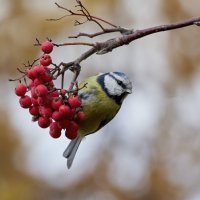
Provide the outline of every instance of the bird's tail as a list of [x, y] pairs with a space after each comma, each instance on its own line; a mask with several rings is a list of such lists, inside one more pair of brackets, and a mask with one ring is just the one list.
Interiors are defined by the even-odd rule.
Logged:
[[63, 154], [64, 157], [67, 158], [67, 165], [68, 169], [70, 168], [72, 164], [77, 151], [80, 144], [82, 140], [82, 138], [83, 137], [79, 136], [77, 138], [71, 141], [66, 149]]

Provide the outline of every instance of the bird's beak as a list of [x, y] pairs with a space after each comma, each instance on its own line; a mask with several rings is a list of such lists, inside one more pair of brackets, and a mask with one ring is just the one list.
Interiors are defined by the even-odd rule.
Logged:
[[132, 89], [126, 89], [126, 91], [129, 95], [130, 94], [132, 93]]

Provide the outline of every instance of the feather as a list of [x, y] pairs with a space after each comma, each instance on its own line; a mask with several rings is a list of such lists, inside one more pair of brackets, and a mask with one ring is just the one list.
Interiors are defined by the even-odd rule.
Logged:
[[79, 136], [77, 138], [71, 141], [66, 149], [63, 154], [64, 157], [67, 158], [67, 165], [68, 169], [70, 168], [72, 164], [74, 159], [79, 146], [82, 140], [82, 138], [83, 137]]
[[112, 120], [119, 110], [122, 102], [126, 96], [128, 91], [131, 91], [132, 87], [130, 80], [123, 73], [117, 72], [110, 72], [96, 76], [92, 76], [85, 80], [80, 84], [80, 88], [84, 86], [82, 90], [79, 91], [79, 95], [82, 101], [83, 111], [85, 114], [85, 119], [79, 122], [79, 136], [75, 139], [71, 141], [66, 149], [63, 154], [64, 157], [67, 158], [67, 167], [70, 168], [72, 164], [78, 148], [81, 142], [83, 137], [96, 132]]

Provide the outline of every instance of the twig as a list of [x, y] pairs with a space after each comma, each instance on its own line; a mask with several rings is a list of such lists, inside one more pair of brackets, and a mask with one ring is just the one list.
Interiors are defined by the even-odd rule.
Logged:
[[73, 46], [77, 45], [86, 46], [90, 46], [94, 47], [96, 45], [92, 43], [80, 42], [69, 42], [60, 44], [53, 43], [53, 45], [57, 47], [62, 46]]
[[41, 46], [41, 44], [38, 38], [36, 38], [36, 44], [35, 42], [34, 46]]
[[85, 17], [86, 17], [88, 21], [93, 21], [95, 23], [104, 31], [104, 27], [97, 21], [99, 20], [94, 19], [90, 14], [88, 10], [84, 7], [80, 0], [76, 0], [78, 5], [75, 7], [80, 7], [80, 11], [79, 9], [78, 11], [82, 12]]
[[27, 75], [23, 74], [21, 77], [13, 79], [8, 79], [8, 81], [20, 81], [21, 83], [21, 79], [25, 77]]
[[81, 67], [79, 63], [75, 63], [71, 69], [71, 71], [75, 72], [74, 73], [74, 76], [69, 87], [68, 91], [71, 91], [73, 89], [74, 85], [75, 84], [78, 77], [80, 73]]
[[[104, 23], [108, 25], [114, 27], [112, 28], [116, 28], [119, 27], [115, 25], [110, 22], [107, 21], [98, 17], [91, 15], [88, 11], [86, 13], [84, 12], [81, 13], [75, 12], [62, 6], [57, 3], [54, 4], [59, 8], [64, 10], [68, 12], [69, 14], [64, 15], [59, 18], [53, 19], [46, 19], [49, 21], [57, 21], [69, 16], [83, 16], [87, 18], [88, 15], [87, 14], [89, 13], [90, 19], [89, 21], [93, 21], [95, 22], [99, 21]], [[80, 2], [79, 0], [77, 3]], [[81, 5], [83, 6], [82, 2]], [[78, 6], [80, 6], [79, 3]]]
[[194, 22], [195, 25], [200, 26], [200, 21], [198, 22]]
[[26, 74], [26, 72], [21, 70], [20, 68], [17, 68], [18, 71], [23, 74]]
[[33, 67], [33, 66], [39, 59], [40, 58], [33, 60], [31, 64], [28, 60], [27, 64], [24, 63], [23, 65], [27, 68]]

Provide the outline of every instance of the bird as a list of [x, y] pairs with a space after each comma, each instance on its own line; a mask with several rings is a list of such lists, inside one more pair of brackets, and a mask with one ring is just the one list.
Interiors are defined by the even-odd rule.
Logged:
[[120, 109], [124, 99], [125, 99], [128, 94], [132, 93], [132, 83], [125, 73], [121, 72], [108, 72], [106, 73], [101, 73], [97, 75], [92, 76], [81, 82], [80, 88], [85, 85], [87, 86], [79, 91], [79, 96], [82, 102], [83, 111], [85, 114], [85, 118], [79, 124], [78, 136], [70, 142], [63, 154], [63, 155], [67, 160], [67, 165], [68, 169], [70, 169], [79, 146], [83, 138], [88, 135], [92, 134], [96, 132], [103, 127], [113, 119], [116, 115]]

